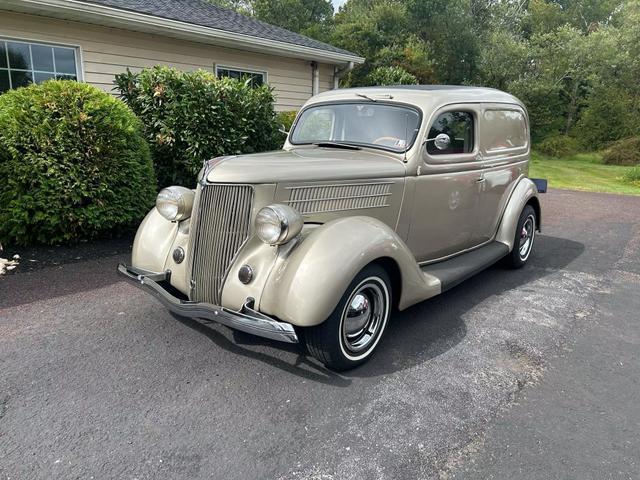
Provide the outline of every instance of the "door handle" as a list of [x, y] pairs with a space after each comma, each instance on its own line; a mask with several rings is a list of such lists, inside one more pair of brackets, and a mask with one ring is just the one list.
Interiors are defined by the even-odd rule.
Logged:
[[477, 183], [481, 183], [485, 182], [486, 179], [483, 177], [481, 177], [477, 179], [476, 180]]

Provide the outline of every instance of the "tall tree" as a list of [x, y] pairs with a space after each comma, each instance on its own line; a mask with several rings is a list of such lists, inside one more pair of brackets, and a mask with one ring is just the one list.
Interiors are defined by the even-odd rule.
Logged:
[[332, 21], [334, 11], [330, 0], [253, 0], [253, 7], [255, 17], [266, 22], [277, 25], [292, 31], [302, 33], [307, 33], [322, 32], [322, 26]]

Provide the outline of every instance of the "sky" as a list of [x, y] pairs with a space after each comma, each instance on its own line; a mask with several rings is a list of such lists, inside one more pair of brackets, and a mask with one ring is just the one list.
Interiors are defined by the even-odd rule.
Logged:
[[333, 6], [334, 6], [334, 10], [336, 11], [338, 10], [340, 6], [344, 4], [346, 0], [332, 0]]

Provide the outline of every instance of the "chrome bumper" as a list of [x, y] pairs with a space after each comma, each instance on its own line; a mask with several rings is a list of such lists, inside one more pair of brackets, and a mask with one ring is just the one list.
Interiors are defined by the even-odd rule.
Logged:
[[166, 308], [178, 315], [185, 317], [207, 319], [224, 325], [228, 327], [258, 336], [289, 343], [298, 343], [298, 338], [294, 329], [293, 325], [275, 320], [263, 314], [252, 309], [248, 300], [239, 312], [204, 302], [197, 302], [182, 300], [169, 293], [159, 282], [169, 280], [170, 272], [159, 273], [146, 271], [119, 263], [117, 272], [137, 285], [141, 289], [153, 294]]

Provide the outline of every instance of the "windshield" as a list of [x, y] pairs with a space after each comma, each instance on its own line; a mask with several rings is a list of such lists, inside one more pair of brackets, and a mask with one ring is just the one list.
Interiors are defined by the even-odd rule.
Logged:
[[419, 112], [409, 107], [378, 103], [368, 102], [366, 103], [341, 103], [312, 106], [304, 110], [297, 121], [289, 139], [292, 144], [313, 144], [331, 142], [380, 148], [396, 152], [403, 152], [410, 148], [414, 141], [420, 125], [420, 116]]

